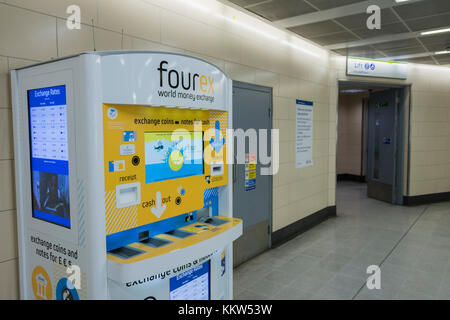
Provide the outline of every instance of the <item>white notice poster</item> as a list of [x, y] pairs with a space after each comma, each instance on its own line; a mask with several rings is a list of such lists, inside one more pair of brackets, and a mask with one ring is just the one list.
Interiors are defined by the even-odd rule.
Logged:
[[309, 101], [300, 100], [296, 100], [296, 164], [296, 168], [301, 168], [311, 166], [313, 165], [313, 150], [312, 152], [313, 144], [313, 102]]

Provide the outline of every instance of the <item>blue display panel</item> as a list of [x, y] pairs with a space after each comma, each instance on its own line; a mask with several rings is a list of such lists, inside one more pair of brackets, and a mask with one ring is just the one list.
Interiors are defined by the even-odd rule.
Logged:
[[148, 183], [203, 174], [203, 132], [176, 132], [147, 132], [144, 134], [145, 144], [145, 177], [146, 183]]
[[68, 228], [71, 228], [70, 213], [68, 147], [66, 85], [28, 90], [29, 117], [32, 185], [32, 213], [33, 217]]
[[210, 300], [210, 260], [185, 272], [171, 278], [170, 281], [170, 300]]

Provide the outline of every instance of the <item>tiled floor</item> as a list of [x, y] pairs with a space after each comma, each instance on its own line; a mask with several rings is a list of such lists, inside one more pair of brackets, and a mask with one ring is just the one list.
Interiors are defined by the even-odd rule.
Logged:
[[[396, 206], [367, 198], [365, 184], [344, 182], [338, 184], [337, 199], [338, 217], [326, 221], [276, 249], [270, 250], [247, 262], [235, 269], [234, 278], [235, 299], [450, 299], [450, 202], [412, 207]], [[366, 272], [367, 266], [375, 264], [381, 267], [381, 290], [366, 288], [366, 281], [369, 276]]]

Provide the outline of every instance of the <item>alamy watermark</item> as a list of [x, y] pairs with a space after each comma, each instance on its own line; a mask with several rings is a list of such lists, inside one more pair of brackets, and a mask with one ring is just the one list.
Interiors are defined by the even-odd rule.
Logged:
[[366, 285], [369, 290], [377, 289], [381, 289], [381, 270], [379, 266], [377, 265], [369, 265], [366, 270], [366, 273], [371, 275], [367, 278]]

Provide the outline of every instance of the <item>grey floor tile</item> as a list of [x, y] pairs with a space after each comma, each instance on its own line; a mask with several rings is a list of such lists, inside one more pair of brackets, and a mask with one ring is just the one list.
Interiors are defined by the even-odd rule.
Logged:
[[257, 292], [269, 297], [273, 297], [285, 287], [286, 286], [280, 283], [274, 282], [265, 279], [256, 283], [250, 287], [248, 289], [252, 292]]
[[244, 291], [237, 293], [239, 294], [234, 295], [234, 300], [267, 300], [272, 299], [272, 298], [265, 295], [248, 290], [244, 290]]
[[301, 290], [294, 286], [290, 285], [285, 287], [279, 292], [274, 296], [274, 299], [279, 300], [304, 300], [311, 299], [314, 295], [310, 292]]
[[298, 276], [294, 276], [291, 274], [284, 273], [276, 271], [273, 271], [266, 276], [265, 279], [272, 282], [278, 283], [282, 285], [287, 285], [292, 284], [297, 278], [298, 280]]
[[336, 289], [336, 288], [329, 286], [323, 286], [312, 298], [312, 299], [319, 300], [348, 300], [352, 299], [356, 292], [349, 290]]
[[351, 257], [349, 256], [343, 255], [341, 254], [331, 253], [321, 259], [318, 263], [318, 268], [325, 269], [325, 270], [335, 272], [339, 272], [344, 265], [348, 263], [351, 259]]
[[331, 253], [332, 249], [328, 247], [324, 246], [312, 245], [304, 250], [302, 253], [304, 255], [310, 256], [318, 258], [322, 258], [330, 253]]
[[328, 281], [336, 275], [330, 272], [319, 272], [311, 276], [305, 273], [296, 279], [292, 282], [291, 286], [297, 289], [302, 291], [315, 293], [324, 286], [325, 286]]
[[336, 276], [329, 280], [326, 284], [326, 286], [339, 290], [350, 291], [356, 293], [365, 283], [365, 281], [360, 281], [362, 280], [343, 274], [337, 274]]
[[[365, 185], [351, 182], [338, 183], [336, 200], [338, 216], [328, 220], [275, 249], [267, 251], [235, 269], [234, 290], [236, 299], [405, 299], [450, 299], [450, 202], [412, 207], [398, 206], [367, 198]], [[368, 265], [379, 265], [381, 269], [381, 289], [369, 290], [365, 285], [368, 276], [366, 272]]]

